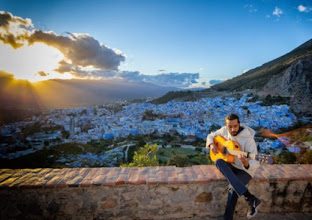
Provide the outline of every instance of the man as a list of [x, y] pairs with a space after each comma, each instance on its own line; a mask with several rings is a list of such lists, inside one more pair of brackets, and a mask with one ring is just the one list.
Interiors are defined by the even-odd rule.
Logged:
[[[225, 213], [224, 214], [224, 220], [233, 219], [234, 210], [237, 203], [238, 197], [244, 195], [246, 200], [249, 204], [250, 208], [249, 212], [247, 214], [247, 218], [251, 218], [255, 216], [261, 201], [249, 192], [245, 185], [249, 182], [252, 178], [253, 173], [258, 166], [259, 165], [258, 161], [247, 158], [242, 155], [236, 156], [233, 163], [228, 163], [221, 159], [219, 159], [215, 162], [217, 167], [221, 172], [227, 179], [230, 185]], [[214, 154], [218, 154], [218, 148], [213, 142], [213, 138], [216, 136], [222, 136], [228, 140], [237, 141], [240, 145], [241, 151], [248, 152], [255, 154], [257, 153], [257, 149], [256, 144], [254, 138], [255, 131], [246, 125], [240, 124], [239, 117], [235, 114], [230, 114], [225, 117], [225, 126], [214, 132], [210, 133], [207, 137], [206, 148], [210, 148]]]

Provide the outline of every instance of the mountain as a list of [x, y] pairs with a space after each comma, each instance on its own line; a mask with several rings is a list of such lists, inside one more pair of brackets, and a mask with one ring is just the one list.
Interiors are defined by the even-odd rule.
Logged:
[[266, 63], [259, 67], [253, 69], [243, 74], [211, 87], [213, 90], [222, 91], [241, 91], [247, 89], [251, 89], [262, 90], [268, 82], [272, 79], [276, 79], [277, 76], [282, 76], [287, 70], [289, 68], [297, 62], [311, 59], [312, 51], [312, 39], [299, 46], [290, 52], [278, 58]]
[[31, 83], [25, 80], [15, 80], [12, 74], [7, 73], [0, 70], [0, 125], [11, 122], [21, 120], [36, 113], [41, 109], [38, 103], [38, 98]]
[[194, 96], [199, 98], [204, 97], [227, 96], [234, 93], [242, 93], [240, 92], [254, 93], [262, 99], [269, 95], [272, 97], [277, 96], [290, 99], [290, 106], [295, 112], [299, 113], [312, 115], [312, 39], [311, 39], [288, 53], [278, 58], [264, 64], [238, 76], [215, 85], [210, 88], [192, 93], [188, 92], [171, 92], [156, 100], [160, 102], [169, 101], [174, 99], [185, 100], [192, 100]]
[[273, 96], [290, 97], [290, 106], [295, 112], [299, 113], [312, 115], [312, 39], [311, 39], [283, 56], [264, 64], [241, 75], [211, 87], [211, 90], [232, 92], [237, 91], [243, 91], [247, 89], [251, 89], [261, 96]]
[[148, 83], [137, 83], [120, 81], [106, 80], [77, 80], [79, 79], [63, 80], [57, 79], [31, 83], [25, 80], [18, 80], [14, 78], [12, 74], [0, 71], [0, 124], [18, 120], [35, 112], [48, 109], [57, 108], [63, 108], [84, 106], [97, 105], [112, 102], [161, 96], [170, 91], [178, 89], [171, 87], [163, 87]]
[[127, 82], [123, 81], [103, 80], [80, 80], [76, 79], [68, 80], [51, 80], [35, 83], [34, 87], [38, 94], [43, 107], [48, 109], [53, 108], [61, 108], [85, 106], [108, 103], [119, 101], [138, 99], [140, 98], [157, 97], [162, 95], [170, 91], [178, 89], [171, 87], [163, 87], [148, 83]]

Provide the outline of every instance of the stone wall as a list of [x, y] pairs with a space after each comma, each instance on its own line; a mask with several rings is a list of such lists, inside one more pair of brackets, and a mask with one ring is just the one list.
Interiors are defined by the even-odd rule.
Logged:
[[[18, 170], [4, 169], [0, 170], [0, 219], [165, 219], [198, 218], [204, 217], [212, 219], [222, 216], [225, 207], [228, 183], [215, 166], [194, 166], [185, 168], [169, 167], [121, 168], [76, 168], [54, 169], [26, 169]], [[263, 203], [259, 210], [262, 214], [269, 213], [312, 213], [312, 165], [262, 165], [258, 170], [254, 179], [250, 182], [248, 187], [250, 191], [261, 199]], [[240, 197], [236, 210], [238, 216], [245, 216], [247, 212], [247, 203]]]

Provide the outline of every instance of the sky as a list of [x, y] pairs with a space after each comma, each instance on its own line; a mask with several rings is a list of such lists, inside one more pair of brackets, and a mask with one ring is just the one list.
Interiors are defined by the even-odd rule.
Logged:
[[147, 82], [165, 86], [172, 86], [181, 88], [208, 87], [214, 83], [235, 77], [287, 53], [312, 38], [312, 0], [224, 0], [220, 1], [178, 0], [101, 0], [97, 1], [67, 0], [60, 1], [54, 0], [0, 0], [0, 72], [13, 74], [15, 78], [36, 81], [58, 78], [67, 79], [76, 78], [125, 80], [139, 82]]

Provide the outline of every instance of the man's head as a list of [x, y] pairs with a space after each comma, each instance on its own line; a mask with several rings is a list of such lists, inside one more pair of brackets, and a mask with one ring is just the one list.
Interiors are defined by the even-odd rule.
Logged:
[[240, 125], [239, 117], [235, 114], [228, 114], [225, 118], [225, 123], [227, 128], [231, 135], [236, 136], [238, 134]]

